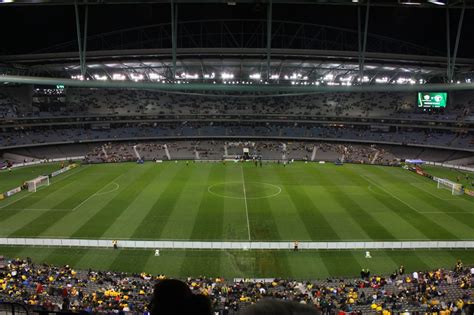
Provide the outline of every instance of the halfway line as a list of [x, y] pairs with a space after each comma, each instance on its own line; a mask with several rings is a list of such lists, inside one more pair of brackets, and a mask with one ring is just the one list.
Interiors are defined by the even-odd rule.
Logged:
[[242, 182], [244, 197], [244, 201], [246, 213], [246, 217], [248, 230], [248, 239], [251, 240], [250, 228], [248, 211], [247, 198], [246, 194], [245, 181], [244, 173], [242, 165], [241, 166]]

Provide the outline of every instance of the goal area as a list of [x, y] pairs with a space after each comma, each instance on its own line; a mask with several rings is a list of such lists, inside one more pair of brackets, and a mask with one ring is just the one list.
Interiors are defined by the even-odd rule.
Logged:
[[28, 191], [31, 192], [36, 192], [39, 187], [44, 186], [49, 186], [50, 184], [49, 177], [47, 176], [40, 176], [32, 180], [25, 182], [27, 183]]
[[449, 179], [436, 178], [437, 184], [437, 188], [440, 189], [446, 189], [451, 191], [452, 195], [462, 195], [464, 192], [463, 187], [461, 184], [448, 180]]

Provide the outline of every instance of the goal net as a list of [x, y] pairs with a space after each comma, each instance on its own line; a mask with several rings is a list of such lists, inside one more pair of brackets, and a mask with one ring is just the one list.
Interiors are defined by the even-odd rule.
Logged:
[[49, 186], [50, 183], [49, 178], [48, 176], [40, 176], [36, 178], [27, 182], [28, 191], [31, 192], [36, 192], [39, 187], [44, 186]]
[[447, 189], [451, 191], [452, 195], [461, 195], [464, 193], [462, 185], [458, 183], [453, 182], [447, 179], [438, 178], [436, 179], [437, 183], [437, 188], [440, 189]]

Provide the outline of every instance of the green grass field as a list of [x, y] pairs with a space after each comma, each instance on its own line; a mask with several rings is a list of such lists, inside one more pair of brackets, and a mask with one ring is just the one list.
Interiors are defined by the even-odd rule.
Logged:
[[60, 163], [52, 163], [48, 164], [43, 164], [32, 166], [28, 166], [19, 168], [15, 168], [10, 171], [8, 170], [0, 170], [0, 194], [14, 188], [22, 185], [26, 181], [34, 178], [41, 175], [46, 175], [52, 173], [60, 168]]
[[[296, 163], [286, 167], [275, 164], [266, 164], [260, 169], [249, 163], [203, 163], [167, 162], [138, 164], [130, 163], [83, 166], [53, 179], [52, 184], [34, 193], [25, 192], [0, 203], [0, 237], [44, 237], [108, 239], [201, 240], [247, 240], [258, 241], [297, 240], [332, 241], [377, 240], [474, 240], [474, 199], [466, 196], [452, 196], [448, 190], [438, 190], [434, 182], [400, 168], [347, 164], [343, 166]], [[361, 251], [301, 251], [297, 253], [281, 251], [213, 251], [167, 250], [159, 257], [154, 257], [152, 251], [133, 250], [2, 247], [0, 253], [6, 256], [30, 256], [38, 260], [61, 264], [66, 263], [82, 268], [111, 269], [129, 271], [146, 271], [184, 277], [190, 275], [256, 276], [309, 278], [357, 274], [361, 267], [369, 267], [376, 272], [390, 272], [402, 262], [409, 270], [453, 266], [457, 258], [462, 258], [466, 264], [474, 264], [474, 252], [467, 250], [445, 251], [375, 251], [373, 260], [366, 260]], [[10, 174], [2, 173], [2, 184]]]
[[[425, 165], [421, 167], [424, 171], [434, 176], [448, 179], [456, 183], [459, 176], [459, 183], [470, 189], [474, 189], [473, 185], [474, 181], [474, 173], [465, 171], [457, 170], [450, 169], [436, 166], [431, 166]], [[468, 175], [470, 179], [466, 180], [466, 175]]]

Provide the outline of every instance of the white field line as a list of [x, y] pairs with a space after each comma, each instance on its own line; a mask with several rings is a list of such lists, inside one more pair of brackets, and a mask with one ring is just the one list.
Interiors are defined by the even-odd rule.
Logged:
[[[74, 211], [81, 207], [81, 206], [94, 197], [101, 195], [101, 191], [112, 183], [113, 183], [117, 185], [118, 186], [116, 190], [110, 191], [106, 193], [108, 193], [118, 190], [120, 186], [116, 183], [115, 183], [115, 179], [116, 180], [129, 172], [125, 172], [120, 174], [115, 177], [101, 188], [98, 190], [93, 194], [83, 201], [78, 205], [71, 210], [72, 211]], [[105, 193], [102, 193], [102, 195], [105, 194]]]
[[71, 209], [61, 209], [43, 208], [25, 208], [11, 209], [10, 207], [9, 211], [71, 211]]
[[241, 166], [242, 182], [244, 197], [244, 201], [246, 213], [247, 226], [248, 232], [248, 236], [249, 242], [251, 239], [250, 228], [249, 219], [248, 208], [246, 192], [245, 183], [244, 173], [242, 165]]
[[120, 185], [114, 182], [110, 183], [116, 186], [112, 189], [108, 191], [97, 193], [96, 196], [98, 196], [108, 194], [114, 192], [120, 188]]
[[465, 199], [459, 198], [443, 198], [438, 196], [426, 189], [421, 187], [421, 182], [417, 183], [411, 183], [409, 184], [429, 194], [438, 199], [445, 201], [462, 201]]
[[429, 212], [421, 212], [419, 213], [426, 214], [467, 214], [474, 215], [474, 212], [467, 211], [465, 212], [455, 211], [457, 212], [436, 211], [432, 211], [434, 212], [427, 211]]
[[[410, 184], [424, 191], [441, 200], [448, 201], [462, 201], [472, 204], [471, 199], [466, 199], [461, 197], [453, 198], [442, 198], [432, 193], [425, 189], [421, 188], [418, 184], [418, 182], [421, 186], [421, 184], [425, 184], [427, 183], [420, 178], [414, 177], [417, 179], [417, 183], [412, 183]], [[417, 174], [416, 176], [418, 176]]]
[[[373, 184], [377, 186], [390, 195], [414, 210], [421, 214], [474, 214], [474, 212], [469, 211], [463, 212], [458, 211], [454, 212], [444, 211], [425, 211], [423, 212], [418, 210], [401, 199], [397, 197], [384, 188], [380, 185], [371, 180], [366, 176], [364, 175], [360, 175], [363, 177], [367, 180]], [[418, 186], [412, 184], [414, 187], [419, 188]], [[369, 188], [370, 191], [375, 192]], [[438, 196], [432, 195], [436, 197]], [[440, 199], [442, 198], [437, 197]], [[445, 200], [447, 199], [442, 199]]]
[[[90, 167], [90, 165], [86, 165], [88, 166], [80, 167], [81, 168], [77, 171], [72, 173], [73, 172], [71, 172], [63, 177], [59, 178], [59, 179], [54, 181], [48, 186], [43, 186], [38, 189], [45, 189], [50, 186], [63, 180], [84, 170], [85, 169]], [[34, 194], [34, 192], [27, 192], [25, 195], [7, 204], [1, 206], [0, 209], [2, 209], [19, 201]]]
[[396, 196], [379, 184], [375, 182], [368, 177], [364, 175], [359, 175], [364, 178], [366, 178], [365, 179], [381, 189], [391, 196], [404, 204], [410, 208], [418, 213], [422, 214], [425, 212], [421, 212], [403, 200]]

